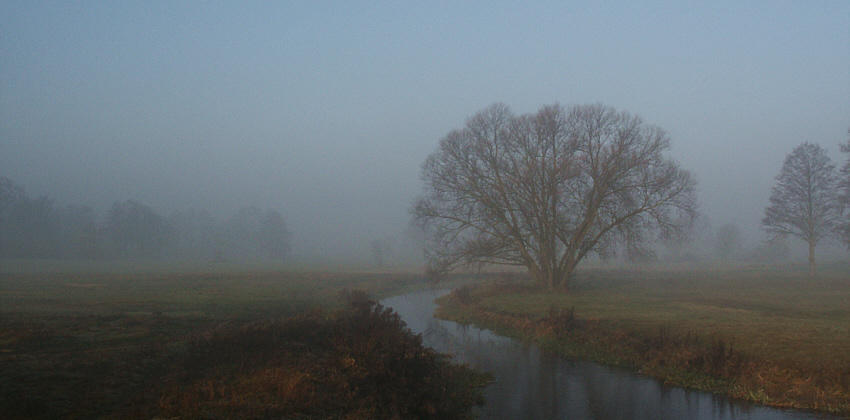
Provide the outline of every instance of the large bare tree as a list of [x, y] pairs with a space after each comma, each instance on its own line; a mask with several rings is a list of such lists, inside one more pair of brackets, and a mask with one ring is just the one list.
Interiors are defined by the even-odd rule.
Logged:
[[516, 116], [504, 104], [494, 104], [469, 119], [464, 128], [453, 131], [440, 141], [438, 149], [424, 162], [422, 174], [426, 190], [411, 209], [416, 221], [432, 234], [432, 242], [426, 253], [431, 273], [437, 276], [459, 266], [493, 263], [526, 267], [537, 282], [550, 288], [567, 287], [569, 279], [579, 262], [591, 253], [609, 254], [619, 246], [634, 254], [644, 252], [650, 235], [671, 236], [685, 233], [695, 215], [694, 177], [662, 153], [669, 149], [670, 140], [661, 128], [644, 124], [640, 118], [602, 105], [588, 105], [565, 108], [555, 105], [542, 107], [536, 114]]
[[825, 150], [817, 144], [805, 142], [794, 149], [786, 158], [777, 179], [777, 185], [773, 187], [770, 199], [770, 205], [766, 208], [762, 226], [767, 232], [777, 236], [794, 236], [808, 243], [809, 274], [813, 277], [816, 273], [815, 248], [821, 240], [834, 234], [840, 218], [841, 208], [838, 196], [838, 178], [836, 170]]

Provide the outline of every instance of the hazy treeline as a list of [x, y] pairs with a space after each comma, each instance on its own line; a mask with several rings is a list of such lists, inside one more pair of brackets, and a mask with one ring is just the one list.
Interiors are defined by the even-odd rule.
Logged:
[[[848, 129], [848, 141], [839, 145], [839, 150], [848, 156], [839, 169], [833, 162], [826, 149], [816, 143], [804, 142], [792, 150], [786, 157], [770, 196], [760, 227], [769, 235], [769, 239], [763, 246], [744, 253], [740, 231], [734, 224], [727, 224], [718, 229], [713, 239], [718, 256], [723, 259], [779, 260], [787, 259], [791, 256], [787, 243], [787, 238], [795, 238], [805, 243], [808, 249], [809, 273], [811, 277], [816, 274], [815, 248], [825, 242], [843, 243], [850, 250], [850, 129]], [[692, 229], [705, 237], [709, 223], [704, 220]], [[677, 248], [679, 244], [673, 244], [673, 248]]]
[[696, 221], [688, 237], [683, 241], [662, 241], [655, 257], [660, 262], [699, 262], [718, 261], [766, 263], [778, 263], [790, 261], [792, 253], [788, 238], [780, 237], [754, 241], [745, 239], [739, 226], [733, 223], [727, 223], [716, 227], [706, 216], [699, 216]]
[[283, 216], [274, 209], [263, 210], [253, 206], [242, 207], [237, 213], [222, 221], [206, 211], [192, 210], [176, 212], [166, 217], [144, 204], [133, 200], [114, 203], [101, 219], [91, 207], [84, 205], [57, 206], [52, 198], [45, 196], [32, 198], [19, 186], [7, 178], [0, 176], [0, 258], [36, 258], [93, 260], [98, 259], [135, 259], [247, 260], [280, 259], [289, 252], [290, 238]]

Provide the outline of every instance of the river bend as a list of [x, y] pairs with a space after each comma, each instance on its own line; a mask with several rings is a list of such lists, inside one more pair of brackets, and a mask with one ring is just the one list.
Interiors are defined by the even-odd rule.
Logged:
[[496, 335], [489, 331], [434, 318], [435, 299], [448, 291], [425, 291], [390, 298], [381, 302], [384, 306], [393, 308], [402, 318], [413, 332], [422, 335], [424, 344], [441, 352], [451, 354], [457, 362], [466, 363], [493, 374], [495, 381], [484, 390], [488, 403], [479, 411], [482, 419], [586, 419], [611, 420], [618, 419], [675, 420], [786, 420], [837, 419], [831, 416], [777, 409], [730, 399], [709, 393], [668, 386], [658, 381], [621, 369], [560, 357], [541, 350], [538, 346]]

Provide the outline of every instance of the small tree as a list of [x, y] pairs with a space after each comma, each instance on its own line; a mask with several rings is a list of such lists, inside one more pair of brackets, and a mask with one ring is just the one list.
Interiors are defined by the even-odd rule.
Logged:
[[424, 163], [422, 173], [426, 192], [411, 210], [419, 224], [430, 232], [433, 240], [427, 253], [429, 273], [438, 278], [454, 267], [493, 263], [526, 267], [537, 282], [552, 289], [565, 285], [579, 262], [592, 252], [606, 254], [620, 245], [631, 255], [645, 255], [645, 242], [653, 232], [665, 237], [681, 234], [688, 228], [695, 214], [694, 178], [663, 154], [671, 143], [666, 133], [657, 127], [645, 125], [640, 118], [600, 105], [575, 106], [567, 109], [557, 106], [544, 106], [534, 115], [514, 116], [506, 105], [496, 104], [470, 118], [463, 129], [453, 131], [440, 141], [438, 149]]
[[763, 228], [775, 237], [780, 236], [794, 236], [808, 243], [809, 258], [809, 276], [816, 275], [815, 246], [823, 239], [833, 234], [839, 220], [841, 208], [838, 197], [838, 179], [836, 170], [825, 150], [818, 145], [805, 142], [793, 150], [786, 158], [770, 197], [770, 204], [766, 209], [762, 224]]

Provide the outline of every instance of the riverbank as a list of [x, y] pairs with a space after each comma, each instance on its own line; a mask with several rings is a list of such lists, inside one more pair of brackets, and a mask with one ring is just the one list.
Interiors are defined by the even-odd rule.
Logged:
[[488, 285], [461, 288], [440, 299], [438, 317], [494, 330], [500, 334], [535, 343], [564, 355], [612, 365], [625, 366], [670, 384], [704, 390], [778, 407], [802, 408], [850, 416], [850, 307], [850, 281], [845, 267], [826, 268], [815, 281], [793, 270], [757, 267], [707, 270], [586, 270], [578, 275], [570, 292], [542, 291], [522, 282], [494, 282]]
[[189, 272], [150, 272], [0, 273], [0, 411], [5, 419], [93, 418], [136, 419], [169, 418], [194, 419], [217, 418], [336, 418], [359, 419], [384, 418], [470, 418], [472, 406], [481, 401], [480, 389], [487, 377], [423, 347], [420, 338], [406, 329], [397, 315], [347, 288], [362, 288], [375, 297], [393, 295], [426, 287], [419, 276], [409, 274], [227, 271]]

